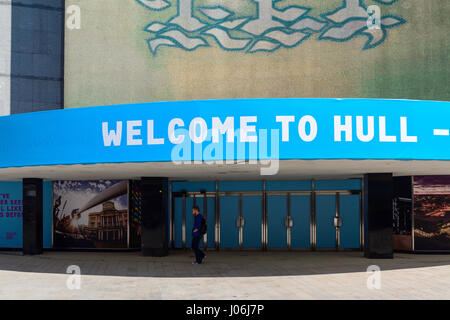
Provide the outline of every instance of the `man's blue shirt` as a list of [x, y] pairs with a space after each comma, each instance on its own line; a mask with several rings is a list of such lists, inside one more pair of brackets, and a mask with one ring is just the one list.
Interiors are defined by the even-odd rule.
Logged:
[[[194, 222], [192, 230], [192, 235], [193, 237], [197, 236], [201, 236], [200, 230], [201, 228], [203, 215], [199, 214], [194, 217]], [[195, 229], [197, 229], [197, 232], [194, 232]]]

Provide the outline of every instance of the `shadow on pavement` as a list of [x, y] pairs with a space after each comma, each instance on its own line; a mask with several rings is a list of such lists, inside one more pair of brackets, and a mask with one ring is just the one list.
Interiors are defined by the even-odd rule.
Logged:
[[30, 256], [24, 256], [18, 252], [0, 252], [0, 271], [8, 271], [40, 273], [66, 274], [67, 266], [76, 265], [80, 267], [82, 275], [95, 275], [137, 277], [162, 277], [166, 278], [193, 277], [250, 277], [283, 276], [314, 275], [344, 273], [365, 272], [370, 265], [378, 265], [382, 271], [417, 268], [446, 266], [450, 265], [450, 255], [400, 254], [395, 254], [394, 259], [365, 259], [362, 252], [271, 252], [249, 251], [207, 251], [207, 257], [204, 264], [198, 265], [192, 265], [193, 255], [190, 251], [174, 250], [166, 257], [144, 257], [137, 252], [46, 252], [42, 255]]

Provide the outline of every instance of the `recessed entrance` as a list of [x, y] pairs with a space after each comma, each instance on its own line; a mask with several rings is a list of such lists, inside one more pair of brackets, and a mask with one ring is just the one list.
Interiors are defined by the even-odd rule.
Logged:
[[193, 220], [191, 210], [194, 205], [199, 206], [201, 212], [207, 220], [208, 231], [200, 245], [206, 249], [225, 250], [348, 250], [361, 250], [363, 246], [362, 227], [362, 199], [360, 178], [350, 180], [267, 181], [215, 182], [172, 182], [172, 200], [170, 228], [171, 232], [170, 243], [171, 248], [190, 248], [192, 238], [191, 231]]

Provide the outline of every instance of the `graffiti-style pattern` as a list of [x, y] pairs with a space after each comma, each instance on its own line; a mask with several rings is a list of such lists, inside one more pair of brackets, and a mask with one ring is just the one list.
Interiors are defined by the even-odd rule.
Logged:
[[[343, 0], [342, 5], [333, 11], [322, 13], [319, 19], [310, 15], [311, 8], [295, 5], [279, 8], [277, 4], [283, 0], [241, 0], [249, 1], [256, 6], [256, 16], [240, 16], [238, 12], [234, 12], [222, 6], [199, 7], [194, 10], [194, 0], [176, 0], [177, 14], [164, 23], [160, 22], [151, 22], [143, 29], [153, 35], [147, 41], [151, 53], [155, 55], [160, 47], [166, 46], [179, 48], [190, 51], [210, 46], [209, 38], [216, 42], [223, 50], [240, 51], [251, 53], [262, 51], [273, 52], [281, 48], [292, 48], [298, 46], [307, 39], [313, 38], [317, 40], [343, 42], [358, 37], [364, 37], [368, 38], [361, 50], [372, 49], [384, 42], [387, 36], [387, 30], [401, 25], [406, 22], [403, 18], [391, 15], [380, 15], [378, 22], [378, 28], [373, 28], [370, 23], [374, 21], [373, 12], [367, 6], [364, 0]], [[170, 7], [171, 3], [164, 0], [135, 0], [150, 11], [160, 11]], [[382, 7], [394, 5], [398, 0], [372, 0]]]

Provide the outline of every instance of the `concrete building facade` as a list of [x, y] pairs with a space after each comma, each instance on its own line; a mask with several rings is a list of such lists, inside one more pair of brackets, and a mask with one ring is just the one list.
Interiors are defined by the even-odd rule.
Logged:
[[307, 0], [263, 1], [143, 0], [0, 0], [0, 188], [1, 212], [0, 248], [22, 248], [27, 253], [41, 253], [43, 249], [55, 249], [59, 238], [71, 249], [81, 247], [101, 250], [77, 231], [92, 225], [95, 211], [110, 203], [128, 217], [126, 229], [111, 238], [128, 239], [124, 249], [135, 248], [136, 239], [144, 255], [166, 255], [169, 249], [190, 248], [191, 207], [199, 204], [209, 226], [201, 245], [210, 250], [359, 250], [369, 257], [392, 257], [393, 249], [405, 251], [449, 251], [450, 239], [447, 232], [450, 215], [444, 210], [449, 192], [450, 154], [446, 147], [449, 137], [449, 108], [448, 1], [436, 0], [406, 4], [402, 1], [362, 0], [323, 1]]

